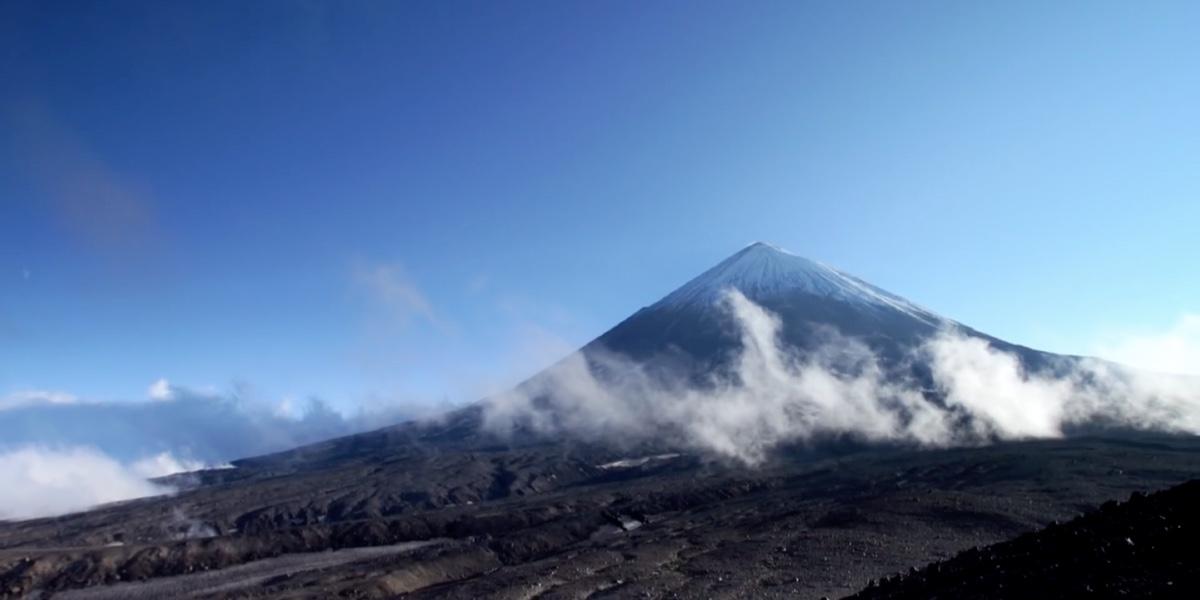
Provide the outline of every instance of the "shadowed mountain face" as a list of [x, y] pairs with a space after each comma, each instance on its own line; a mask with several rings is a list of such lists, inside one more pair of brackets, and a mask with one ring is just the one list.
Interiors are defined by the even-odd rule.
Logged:
[[728, 313], [720, 308], [726, 290], [737, 290], [753, 302], [778, 316], [782, 324], [781, 343], [801, 353], [819, 350], [828, 343], [832, 333], [864, 342], [886, 366], [915, 370], [915, 374], [924, 378], [927, 372], [914, 352], [927, 339], [946, 329], [986, 340], [994, 348], [1015, 354], [1026, 368], [1037, 371], [1058, 367], [1068, 357], [1042, 352], [991, 337], [829, 266], [793, 254], [766, 243], [755, 242], [690, 281], [656, 303], [642, 309], [584, 347], [585, 352], [607, 351], [622, 354], [636, 361], [665, 361], [701, 372], [719, 369], [741, 343]]

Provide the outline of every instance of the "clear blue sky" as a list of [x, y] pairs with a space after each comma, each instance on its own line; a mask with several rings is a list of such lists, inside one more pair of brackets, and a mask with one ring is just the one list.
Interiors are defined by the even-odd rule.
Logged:
[[836, 266], [993, 335], [1055, 351], [1086, 352], [1103, 331], [1162, 327], [1200, 304], [1200, 8], [1195, 3], [1023, 2], [516, 2], [15, 2], [0, 6], [0, 390], [60, 390], [94, 399], [139, 399], [157, 378], [196, 388], [246, 382], [270, 397], [318, 395], [343, 408], [369, 400], [463, 399], [521, 376], [566, 347], [581, 344], [752, 240], [765, 240]]

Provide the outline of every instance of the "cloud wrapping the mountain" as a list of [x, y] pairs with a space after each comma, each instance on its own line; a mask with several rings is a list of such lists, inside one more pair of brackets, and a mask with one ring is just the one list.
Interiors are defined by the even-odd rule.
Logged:
[[804, 442], [830, 436], [847, 436], [866, 441], [899, 441], [931, 446], [974, 445], [995, 440], [1060, 437], [1070, 428], [1098, 424], [1160, 430], [1200, 432], [1200, 404], [1193, 381], [1127, 370], [1099, 361], [1085, 360], [1054, 376], [1027, 372], [1016, 356], [991, 347], [986, 341], [946, 329], [919, 348], [912, 359], [929, 365], [935, 390], [927, 390], [918, 382], [884, 370], [879, 359], [862, 343], [828, 331], [820, 350], [800, 355], [781, 343], [779, 318], [731, 289], [721, 303], [737, 325], [742, 345], [728, 373], [715, 374], [700, 383], [654, 371], [620, 356], [600, 353], [574, 354], [534, 380], [486, 403], [485, 424], [502, 435], [521, 428], [626, 444], [654, 441], [689, 447], [752, 464], [760, 463], [771, 448], [786, 442]]
[[874, 441], [913, 438], [932, 444], [946, 444], [952, 440], [951, 415], [925, 400], [919, 387], [886, 373], [875, 356], [862, 343], [826, 331], [829, 340], [820, 351], [801, 356], [784, 349], [779, 341], [780, 319], [734, 291], [722, 303], [738, 324], [742, 346], [730, 373], [713, 375], [701, 385], [657, 372], [650, 373], [645, 366], [612, 354], [573, 355], [528, 384], [487, 402], [486, 425], [499, 433], [525, 426], [541, 432], [565, 432], [588, 439], [634, 443], [655, 440], [697, 448], [753, 464], [761, 461], [770, 449], [783, 441], [812, 439], [824, 435], [850, 434]]
[[958, 409], [974, 418], [969, 419], [970, 435], [981, 439], [991, 436], [1003, 439], [1034, 437], [1056, 437], [1061, 435], [1068, 400], [1075, 392], [1076, 382], [1070, 379], [1026, 373], [1016, 355], [994, 349], [984, 339], [968, 337], [946, 331], [926, 343], [920, 353], [928, 358], [936, 387], [945, 394], [947, 408]]

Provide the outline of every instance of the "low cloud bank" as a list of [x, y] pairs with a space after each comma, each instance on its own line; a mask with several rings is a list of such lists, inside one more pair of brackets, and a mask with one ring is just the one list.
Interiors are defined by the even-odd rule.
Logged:
[[230, 460], [268, 453], [400, 422], [413, 415], [395, 410], [363, 411], [347, 417], [316, 399], [298, 405], [290, 402], [273, 405], [236, 394], [194, 391], [158, 380], [149, 388], [147, 401], [89, 402], [68, 394], [25, 390], [0, 398], [0, 521], [57, 515], [86, 509], [99, 504], [173, 492], [171, 488], [148, 481], [153, 478], [198, 469], [227, 467]]
[[[124, 465], [98, 450], [84, 447], [53, 449], [31, 446], [0, 452], [0, 520], [13, 520], [58, 515], [86, 509], [97, 505], [135, 498], [169, 493], [174, 491], [169, 487], [147, 481], [145, 472], [135, 466]], [[154, 475], [163, 474], [159, 468]]]
[[344, 415], [318, 399], [311, 399], [303, 403], [267, 403], [242, 392], [224, 393], [199, 391], [173, 385], [161, 380], [152, 384], [147, 401], [95, 402], [73, 399], [69, 402], [35, 401], [39, 398], [59, 398], [47, 393], [19, 392], [20, 402], [13, 402], [6, 408], [0, 405], [0, 451], [31, 445], [50, 448], [83, 446], [97, 449], [118, 461], [127, 464], [163, 453], [192, 465], [222, 464], [232, 460], [273, 452], [396, 423], [413, 415], [399, 410], [361, 411], [353, 415]]
[[494, 431], [507, 434], [517, 428], [630, 444], [647, 441], [664, 441], [752, 464], [761, 463], [770, 449], [782, 443], [811, 441], [822, 436], [845, 435], [868, 441], [899, 441], [931, 446], [972, 445], [996, 440], [1058, 437], [1074, 426], [1103, 425], [1200, 433], [1200, 396], [1193, 380], [1124, 370], [1103, 361], [1083, 360], [1054, 376], [1026, 372], [1017, 357], [953, 330], [945, 330], [914, 351], [911, 361], [929, 365], [933, 387], [885, 370], [879, 358], [860, 342], [829, 332], [821, 351], [798, 354], [782, 343], [780, 318], [731, 290], [722, 303], [738, 327], [742, 347], [728, 372], [712, 376], [703, 385], [647, 371], [645, 367], [620, 356], [576, 353], [527, 386], [493, 398], [485, 407], [485, 424]]

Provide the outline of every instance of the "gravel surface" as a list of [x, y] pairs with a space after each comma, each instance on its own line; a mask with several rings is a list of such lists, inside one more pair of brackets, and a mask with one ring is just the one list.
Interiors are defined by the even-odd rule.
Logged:
[[1095, 511], [1062, 524], [1056, 524], [1003, 543], [963, 552], [952, 558], [906, 574], [889, 577], [854, 596], [856, 600], [913, 600], [935, 598], [1001, 599], [1006, 598], [1200, 598], [1200, 560], [1194, 547], [1200, 530], [1200, 480], [1196, 480], [1147, 496], [1137, 493], [1124, 503], [1108, 502]]
[[293, 576], [302, 572], [317, 571], [356, 562], [405, 553], [438, 542], [434, 540], [403, 543], [378, 547], [356, 548], [332, 551], [293, 554], [255, 561], [227, 568], [137, 582], [131, 582], [67, 591], [54, 595], [54, 598], [65, 600], [115, 600], [145, 598], [185, 598], [232, 592], [246, 587], [259, 585], [273, 578]]

